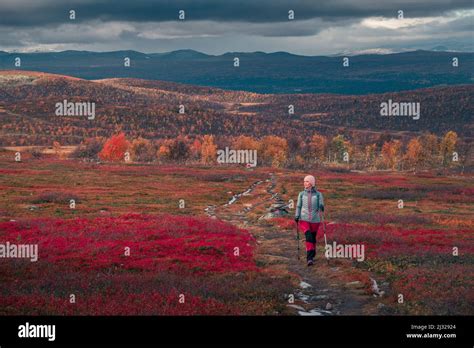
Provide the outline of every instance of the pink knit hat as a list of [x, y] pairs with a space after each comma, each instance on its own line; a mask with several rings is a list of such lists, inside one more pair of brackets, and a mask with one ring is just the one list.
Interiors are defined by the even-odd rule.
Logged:
[[307, 175], [306, 177], [305, 175], [304, 181], [309, 181], [314, 188], [315, 184], [315, 177], [311, 175]]

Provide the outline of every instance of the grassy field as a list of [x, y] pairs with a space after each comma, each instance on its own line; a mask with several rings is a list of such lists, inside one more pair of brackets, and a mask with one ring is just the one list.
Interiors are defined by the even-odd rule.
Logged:
[[[285, 200], [296, 199], [304, 172], [267, 168], [219, 167], [131, 164], [101, 164], [45, 157], [37, 159], [24, 155], [21, 162], [15, 162], [13, 151], [0, 151], [0, 243], [39, 244], [39, 260], [0, 259], [0, 314], [252, 314], [258, 315], [293, 314], [288, 308], [287, 296], [298, 283], [298, 275], [257, 262], [261, 248], [255, 241], [253, 230], [263, 223], [261, 218], [271, 202], [255, 205], [256, 193], [244, 196], [232, 206], [237, 210], [256, 205], [246, 217], [245, 226], [231, 224], [230, 219], [215, 219], [206, 215], [205, 207], [222, 205], [257, 181], [266, 181], [272, 174], [276, 179], [275, 191]], [[316, 171], [318, 187], [325, 197], [328, 239], [340, 243], [360, 243], [365, 245], [365, 262], [334, 260], [344, 271], [345, 281], [361, 280], [369, 289], [371, 276], [387, 284], [386, 293], [380, 300], [391, 314], [473, 314], [474, 247], [473, 238], [474, 185], [472, 175], [450, 177], [431, 174], [334, 172]], [[294, 223], [290, 217], [264, 221], [273, 228], [291, 233]], [[403, 209], [399, 208], [399, 199], [403, 199]], [[459, 255], [453, 255], [453, 248], [457, 248]], [[403, 304], [397, 302], [403, 294]], [[71, 198], [76, 206], [71, 208]]]

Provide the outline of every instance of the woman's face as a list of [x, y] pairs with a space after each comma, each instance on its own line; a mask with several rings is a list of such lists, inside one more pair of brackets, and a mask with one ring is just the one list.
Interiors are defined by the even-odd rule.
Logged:
[[304, 180], [304, 188], [306, 189], [310, 189], [312, 187], [311, 183], [307, 180]]

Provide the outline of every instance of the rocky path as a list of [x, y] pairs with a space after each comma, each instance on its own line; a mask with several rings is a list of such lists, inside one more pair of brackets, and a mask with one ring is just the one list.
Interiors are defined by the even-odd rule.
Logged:
[[[235, 195], [225, 204], [218, 206], [209, 206], [206, 210], [207, 214], [229, 222], [239, 227], [249, 230], [256, 239], [258, 244], [256, 258], [258, 263], [274, 270], [290, 273], [297, 276], [299, 281], [292, 294], [288, 294], [289, 301], [288, 306], [296, 315], [366, 315], [377, 314], [383, 306], [379, 302], [376, 294], [368, 294], [363, 283], [356, 281], [349, 282], [342, 280], [341, 273], [350, 272], [353, 266], [349, 260], [333, 260], [327, 261], [324, 257], [324, 245], [319, 244], [314, 267], [307, 267], [305, 262], [304, 235], [300, 242], [300, 261], [297, 257], [297, 244], [295, 228], [291, 231], [278, 228], [268, 222], [269, 214], [278, 213], [276, 208], [284, 210], [288, 207], [275, 190], [277, 181], [276, 175], [270, 174], [269, 179], [255, 182], [243, 192]], [[267, 213], [261, 216], [258, 220], [249, 218], [249, 214], [259, 208], [264, 208]], [[293, 214], [294, 210], [289, 213]]]

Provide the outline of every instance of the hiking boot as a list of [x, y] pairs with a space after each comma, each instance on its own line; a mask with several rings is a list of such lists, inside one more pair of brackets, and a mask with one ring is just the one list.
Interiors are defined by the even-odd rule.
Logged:
[[308, 259], [307, 264], [308, 267], [314, 265], [314, 261], [313, 260], [309, 260]]

